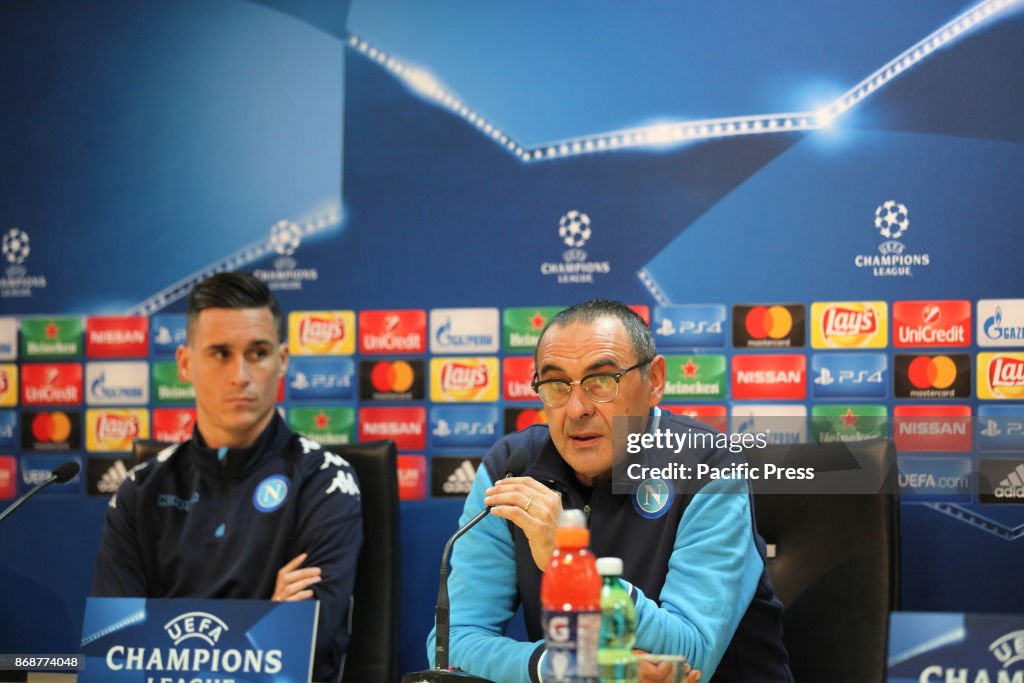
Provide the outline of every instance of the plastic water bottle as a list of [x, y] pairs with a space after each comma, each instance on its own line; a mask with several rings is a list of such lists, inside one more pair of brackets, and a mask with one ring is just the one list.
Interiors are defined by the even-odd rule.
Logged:
[[623, 569], [623, 564], [621, 558], [605, 557], [597, 560], [597, 569], [603, 580], [600, 599], [602, 614], [599, 649], [599, 667], [601, 683], [637, 683], [637, 659], [632, 650], [635, 641], [636, 619], [634, 604], [627, 591], [620, 581]]
[[601, 580], [597, 570], [594, 555], [588, 550], [589, 532], [583, 512], [579, 510], [563, 510], [556, 533], [556, 548], [541, 582], [541, 602], [546, 645], [542, 675], [545, 683], [599, 683], [598, 650], [601, 622], [600, 602]]

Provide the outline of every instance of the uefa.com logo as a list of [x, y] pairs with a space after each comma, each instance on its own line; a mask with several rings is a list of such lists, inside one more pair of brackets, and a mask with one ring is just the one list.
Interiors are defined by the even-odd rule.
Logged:
[[288, 220], [283, 219], [272, 225], [267, 243], [277, 256], [273, 262], [274, 270], [258, 269], [252, 273], [272, 290], [301, 290], [304, 282], [315, 282], [320, 277], [316, 268], [299, 268], [296, 260], [293, 256], [300, 246], [304, 230], [297, 224]]
[[30, 275], [25, 264], [31, 253], [31, 241], [28, 233], [16, 227], [12, 227], [2, 235], [2, 256], [6, 269], [0, 277], [0, 298], [27, 298], [32, 296], [33, 289], [44, 289], [47, 285], [46, 277], [42, 275], [34, 276]]
[[923, 268], [930, 265], [930, 255], [926, 253], [911, 253], [906, 250], [906, 245], [901, 241], [909, 231], [910, 226], [909, 209], [905, 204], [889, 199], [878, 206], [875, 211], [873, 224], [883, 241], [878, 247], [879, 254], [860, 254], [854, 257], [854, 266], [860, 269], [870, 269], [871, 275], [876, 278], [891, 277], [913, 277], [913, 267]]
[[611, 266], [609, 261], [589, 261], [587, 252], [582, 249], [593, 236], [594, 232], [590, 218], [587, 214], [577, 210], [570, 210], [561, 217], [558, 224], [557, 233], [559, 239], [568, 249], [562, 253], [562, 262], [543, 262], [540, 266], [541, 273], [546, 276], [555, 277], [558, 284], [594, 284], [596, 276], [610, 274]]

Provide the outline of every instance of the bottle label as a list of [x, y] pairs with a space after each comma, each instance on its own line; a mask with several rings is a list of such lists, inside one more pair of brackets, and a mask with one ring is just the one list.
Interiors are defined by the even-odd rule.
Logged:
[[544, 610], [543, 619], [547, 652], [542, 675], [546, 683], [599, 683], [598, 660], [598, 648], [602, 614], [598, 611], [575, 612]]

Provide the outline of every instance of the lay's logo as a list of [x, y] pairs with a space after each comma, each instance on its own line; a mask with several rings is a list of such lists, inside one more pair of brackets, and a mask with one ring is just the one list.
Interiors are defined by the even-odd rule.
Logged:
[[977, 362], [979, 383], [978, 390], [978, 399], [1019, 399], [1024, 398], [1024, 353], [997, 352], [995, 353], [979, 353]]
[[812, 347], [817, 348], [881, 348], [886, 345], [888, 328], [887, 306], [885, 302], [818, 302], [812, 304]]
[[298, 355], [352, 355], [355, 350], [355, 313], [351, 311], [297, 311], [289, 314], [289, 352]]
[[498, 397], [498, 360], [492, 357], [482, 358], [435, 358], [431, 360], [431, 400], [437, 402], [497, 401]]
[[120, 410], [102, 409], [91, 409], [86, 412], [87, 431], [86, 446], [88, 451], [131, 451], [133, 442], [136, 438], [149, 438], [149, 417], [146, 409], [124, 409]]

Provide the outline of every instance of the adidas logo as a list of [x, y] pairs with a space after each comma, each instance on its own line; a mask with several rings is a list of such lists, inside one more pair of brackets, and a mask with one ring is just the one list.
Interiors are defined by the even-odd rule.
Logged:
[[472, 464], [469, 460], [464, 460], [448, 477], [442, 486], [442, 490], [447, 494], [454, 494], [467, 495], [470, 491], [475, 478], [475, 470]]
[[994, 497], [999, 498], [1024, 499], [1024, 463], [1021, 463], [1002, 480], [994, 492]]
[[116, 460], [103, 474], [96, 485], [97, 491], [103, 494], [112, 494], [116, 492], [120, 485], [128, 477], [128, 472], [123, 460]]

